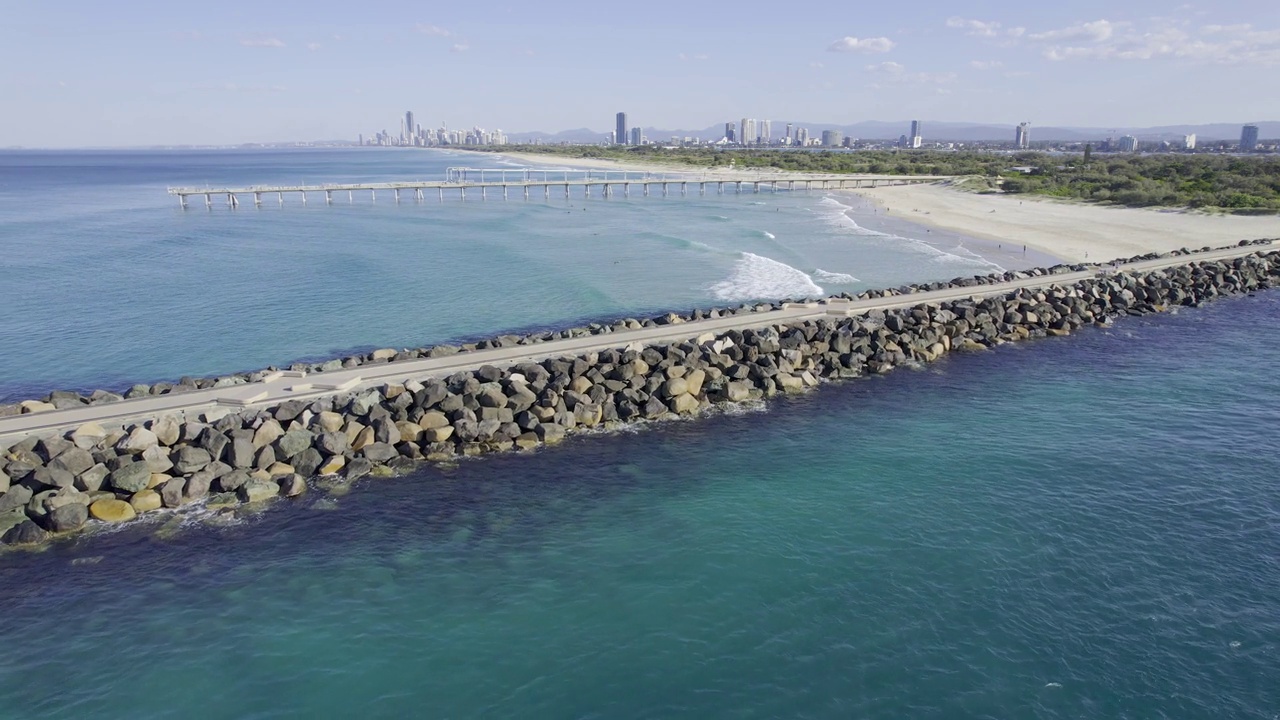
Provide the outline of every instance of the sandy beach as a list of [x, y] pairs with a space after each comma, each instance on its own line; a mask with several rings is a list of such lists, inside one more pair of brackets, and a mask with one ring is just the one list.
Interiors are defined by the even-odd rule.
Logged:
[[[1067, 262], [1093, 261], [1101, 262], [1153, 252], [1164, 252], [1184, 248], [1219, 247], [1247, 239], [1280, 238], [1280, 216], [1252, 216], [1218, 215], [1183, 210], [1122, 208], [1025, 196], [981, 195], [934, 184], [885, 187], [844, 192], [865, 198], [893, 217], [915, 224], [990, 243], [981, 254], [998, 255], [1005, 266], [1026, 247], [1028, 253], [1038, 253], [1041, 261], [1052, 257]], [[596, 158], [563, 158], [535, 153], [502, 153], [507, 160], [538, 165], [667, 172], [697, 172], [709, 169], [686, 165], [640, 162], [628, 163]], [[721, 167], [714, 169], [717, 175], [739, 172]], [[746, 172], [757, 174], [779, 171], [753, 168]]]
[[959, 191], [938, 185], [912, 185], [860, 190], [856, 194], [869, 198], [893, 215], [921, 224], [995, 242], [1033, 249], [1069, 261], [1103, 261], [1153, 252], [1163, 252], [1183, 248], [1219, 247], [1247, 239], [1280, 238], [1280, 216], [1247, 216], [1213, 215], [1188, 211], [1121, 208], [1018, 196], [984, 195]]

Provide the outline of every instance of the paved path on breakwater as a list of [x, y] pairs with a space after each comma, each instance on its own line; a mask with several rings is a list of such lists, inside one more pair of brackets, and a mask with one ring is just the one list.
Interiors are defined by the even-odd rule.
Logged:
[[[523, 345], [465, 352], [443, 357], [365, 365], [350, 369], [315, 374], [287, 371], [272, 372], [260, 382], [167, 395], [153, 396], [109, 403], [0, 418], [0, 448], [8, 447], [24, 437], [66, 431], [88, 422], [98, 422], [106, 427], [174, 414], [195, 419], [202, 413], [230, 413], [249, 408], [271, 407], [290, 400], [309, 400], [332, 394], [434, 376], [440, 377], [489, 365], [502, 366], [622, 347], [683, 341], [706, 334], [792, 323], [824, 317], [845, 317], [873, 311], [1000, 295], [1019, 289], [1064, 286], [1111, 273], [1110, 265], [1099, 269], [1034, 277], [996, 284], [957, 288], [856, 301], [838, 300], [786, 304], [782, 309]], [[1273, 250], [1273, 246], [1250, 245], [1117, 265], [1117, 270], [1142, 272], [1192, 263], [1236, 258]]]

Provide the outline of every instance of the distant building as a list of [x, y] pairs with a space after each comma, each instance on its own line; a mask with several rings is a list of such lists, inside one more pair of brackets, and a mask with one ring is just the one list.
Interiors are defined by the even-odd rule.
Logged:
[[1259, 130], [1257, 125], [1243, 125], [1239, 149], [1243, 152], [1253, 151], [1257, 148]]
[[758, 142], [763, 145], [771, 145], [771, 120], [763, 120], [759, 122], [759, 129]]
[[406, 111], [405, 116], [405, 128], [402, 139], [408, 144], [413, 144], [413, 138], [416, 126], [413, 111]]
[[1138, 141], [1136, 137], [1129, 135], [1125, 135], [1120, 138], [1117, 145], [1118, 152], [1137, 152], [1138, 148]]
[[741, 121], [739, 137], [738, 140], [739, 144], [746, 145], [750, 144], [756, 141], [757, 137], [756, 124], [756, 120], [747, 118], [743, 118]]
[[625, 144], [628, 139], [627, 113], [623, 112], [619, 112], [616, 116], [616, 128], [614, 136], [617, 143], [621, 144]]
[[918, 120], [913, 120], [911, 124], [911, 130], [910, 134], [909, 147], [914, 148], [920, 148], [922, 145], [922, 123]]
[[735, 125], [731, 122], [726, 122], [725, 124], [724, 139], [730, 142], [734, 142], [736, 138]]
[[785, 136], [785, 144], [791, 144], [794, 139], [793, 132], [793, 126], [790, 122], [786, 125]]
[[807, 146], [809, 143], [809, 132], [807, 128], [797, 128], [795, 132], [795, 144], [799, 146]]
[[642, 130], [639, 126], [631, 128], [630, 133], [630, 144], [634, 146], [638, 146], [643, 144], [643, 137]]
[[839, 147], [843, 142], [843, 133], [838, 130], [823, 130], [821, 138], [821, 143], [823, 147]]
[[1189, 134], [1184, 136], [1183, 141], [1183, 148], [1187, 150], [1194, 150], [1196, 147], [1197, 138], [1196, 134]]
[[1019, 149], [1025, 149], [1029, 148], [1029, 123], [1024, 122], [1019, 124], [1015, 131], [1015, 146]]

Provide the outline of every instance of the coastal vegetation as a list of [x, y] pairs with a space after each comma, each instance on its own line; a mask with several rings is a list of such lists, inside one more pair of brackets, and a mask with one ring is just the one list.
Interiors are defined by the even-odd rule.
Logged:
[[966, 176], [965, 187], [981, 191], [1037, 195], [1135, 207], [1182, 207], [1240, 213], [1280, 213], [1280, 158], [1190, 154], [1104, 155], [1087, 152], [1082, 155], [1049, 154], [1036, 152], [1004, 153], [965, 151], [883, 151], [725, 150], [706, 148], [691, 148], [529, 145], [484, 150], [545, 154], [570, 159], [610, 159], [626, 162], [677, 164], [703, 168], [753, 168], [826, 173]]

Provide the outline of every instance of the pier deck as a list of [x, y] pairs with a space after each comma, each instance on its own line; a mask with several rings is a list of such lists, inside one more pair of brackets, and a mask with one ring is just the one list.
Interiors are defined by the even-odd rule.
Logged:
[[[962, 299], [996, 296], [1023, 288], [1066, 286], [1111, 272], [1110, 267], [981, 286], [968, 287], [857, 301], [829, 301], [789, 304], [782, 309], [526, 345], [473, 351], [450, 356], [360, 366], [352, 369], [313, 374], [284, 371], [273, 373], [260, 382], [95, 405], [0, 418], [0, 448], [6, 448], [26, 436], [66, 431], [90, 421], [109, 427], [175, 414], [182, 418], [198, 419], [203, 414], [225, 414], [246, 409], [271, 407], [290, 400], [308, 400], [337, 393], [358, 391], [388, 383], [444, 376], [489, 365], [504, 366], [628, 346], [680, 342], [706, 334], [799, 322], [824, 317], [845, 317], [883, 310]], [[1254, 245], [1118, 265], [1118, 271], [1146, 271], [1198, 262], [1237, 258], [1273, 249]]]
[[206, 206], [212, 207], [215, 198], [224, 199], [229, 207], [239, 207], [242, 197], [252, 197], [255, 205], [261, 206], [264, 196], [275, 195], [278, 202], [283, 205], [285, 196], [298, 194], [305, 205], [309, 194], [323, 194], [327, 204], [334, 203], [334, 193], [347, 193], [347, 202], [355, 202], [355, 193], [368, 192], [375, 203], [379, 191], [392, 193], [396, 202], [400, 202], [404, 194], [416, 201], [424, 201], [428, 192], [433, 192], [443, 201], [447, 193], [465, 199], [468, 190], [477, 191], [486, 200], [490, 191], [499, 192], [505, 200], [514, 192], [527, 199], [538, 191], [548, 199], [554, 190], [569, 198], [573, 189], [580, 189], [585, 197], [590, 197], [594, 188], [603, 197], [611, 197], [620, 191], [625, 196], [635, 190], [648, 196], [653, 188], [668, 196], [674, 189], [686, 196], [692, 189], [702, 196], [711, 188], [718, 194], [747, 192], [846, 189], [927, 183], [953, 179], [949, 176], [859, 175], [777, 173], [751, 174], [737, 172], [663, 173], [640, 171], [579, 171], [448, 168], [446, 180], [284, 185], [262, 185], [242, 187], [170, 187], [167, 193], [178, 197], [181, 207], [187, 208], [189, 198], [203, 196]]

